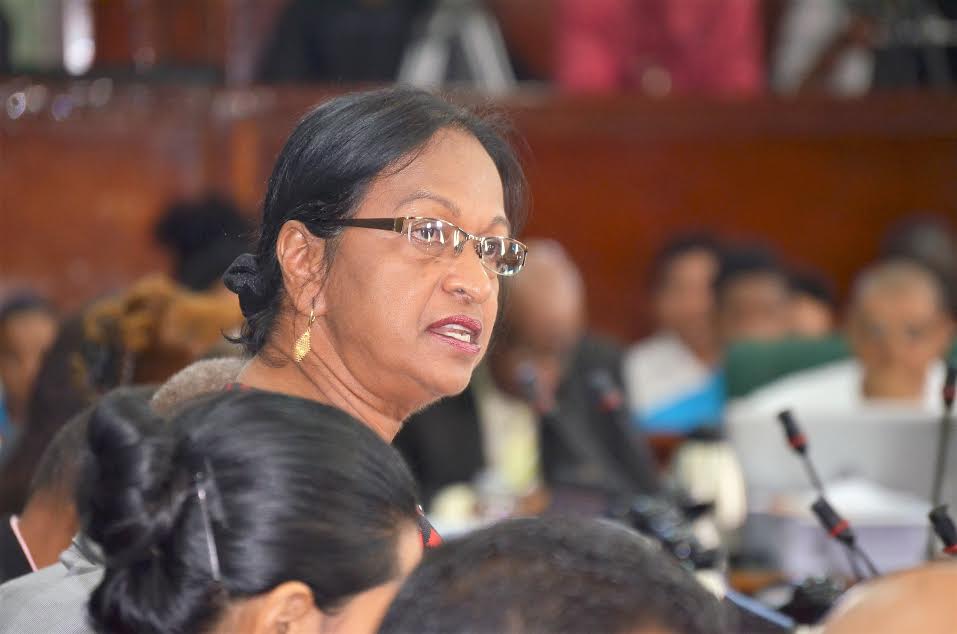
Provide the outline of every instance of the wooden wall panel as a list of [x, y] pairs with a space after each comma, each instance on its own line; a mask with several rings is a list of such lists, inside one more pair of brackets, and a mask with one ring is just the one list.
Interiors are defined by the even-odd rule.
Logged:
[[50, 296], [66, 310], [94, 296], [123, 286], [140, 274], [169, 266], [162, 252], [151, 243], [152, 224], [168, 199], [200, 193], [206, 186], [201, 152], [206, 121], [179, 102], [177, 111], [166, 108], [160, 98], [137, 104], [127, 100], [102, 111], [80, 112], [61, 122], [47, 117], [29, 117], [0, 125], [0, 213], [3, 219], [0, 241], [0, 276], [6, 280], [27, 281]]
[[622, 104], [594, 102], [585, 116], [586, 103], [515, 109], [513, 116], [534, 153], [529, 169], [536, 206], [527, 234], [549, 236], [563, 241], [586, 272], [592, 321], [600, 329], [630, 339], [647, 329], [645, 295], [648, 261], [663, 242], [677, 232], [705, 229], [735, 240], [763, 240], [781, 251], [790, 263], [821, 266], [845, 290], [855, 272], [875, 255], [880, 236], [908, 211], [932, 208], [957, 220], [957, 124], [953, 100], [925, 101], [898, 98], [884, 101], [772, 103], [751, 105], [684, 102], [669, 105], [635, 102], [622, 109]]
[[[874, 256], [880, 236], [910, 209], [934, 209], [957, 219], [957, 98], [942, 96], [890, 96], [859, 101], [735, 102], [649, 101], [636, 98], [574, 99], [529, 93], [501, 102], [528, 144], [528, 167], [535, 207], [526, 235], [550, 236], [564, 242], [585, 273], [592, 321], [598, 329], [630, 340], [646, 329], [644, 292], [649, 258], [669, 236], [681, 231], [706, 228], [729, 238], [766, 240], [794, 263], [818, 265], [845, 288], [856, 271]], [[165, 262], [150, 242], [149, 228], [161, 206], [173, 197], [211, 188], [231, 193], [252, 214], [256, 215], [272, 165], [293, 124], [314, 104], [331, 95], [329, 90], [258, 89], [247, 91], [176, 89], [151, 94], [123, 88], [108, 106], [58, 123], [40, 113], [13, 121], [0, 117], [0, 278], [18, 277], [33, 280], [69, 307]]]

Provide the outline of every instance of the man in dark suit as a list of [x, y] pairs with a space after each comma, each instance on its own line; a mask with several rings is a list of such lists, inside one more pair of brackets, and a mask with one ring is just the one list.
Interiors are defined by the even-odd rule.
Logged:
[[657, 481], [651, 457], [643, 440], [628, 429], [619, 389], [621, 358], [618, 347], [585, 334], [584, 288], [577, 269], [557, 242], [531, 241], [529, 263], [508, 287], [508, 302], [500, 321], [499, 330], [485, 363], [476, 372], [468, 389], [458, 396], [445, 399], [409, 419], [395, 440], [420, 482], [427, 501], [449, 485], [482, 483], [516, 498], [527, 496], [542, 487], [585, 486], [617, 493], [656, 492]]

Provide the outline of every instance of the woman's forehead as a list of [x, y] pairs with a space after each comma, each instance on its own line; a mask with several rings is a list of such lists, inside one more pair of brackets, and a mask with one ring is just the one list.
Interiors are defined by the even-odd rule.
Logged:
[[368, 207], [377, 207], [379, 215], [384, 215], [386, 205], [390, 214], [400, 213], [410, 208], [442, 211], [449, 220], [488, 225], [498, 218], [505, 219], [503, 186], [496, 166], [482, 145], [473, 136], [457, 131], [442, 131], [409, 162], [402, 167], [373, 181], [358, 215], [373, 216]]

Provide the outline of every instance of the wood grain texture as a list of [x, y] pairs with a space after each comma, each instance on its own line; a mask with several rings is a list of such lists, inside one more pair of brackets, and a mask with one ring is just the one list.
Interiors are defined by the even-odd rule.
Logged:
[[[845, 290], [855, 272], [875, 256], [880, 236], [909, 211], [931, 209], [957, 219], [957, 97], [901, 94], [854, 101], [820, 100], [737, 102], [680, 100], [652, 101], [636, 98], [568, 98], [533, 91], [493, 104], [507, 113], [527, 145], [524, 153], [535, 205], [526, 235], [553, 237], [564, 243], [586, 274], [591, 321], [597, 329], [630, 340], [645, 331], [647, 265], [653, 253], [676, 232], [706, 228], [731, 239], [760, 239], [779, 249], [789, 262], [819, 266]], [[12, 120], [0, 114], [0, 277], [34, 283], [68, 308], [168, 263], [151, 242], [150, 227], [166, 201], [213, 188], [230, 194], [255, 215], [274, 161], [293, 125], [310, 107], [338, 91], [329, 89], [254, 88], [246, 91], [187, 88], [142, 89], [118, 87], [112, 101], [100, 108], [79, 108], [64, 121], [56, 121], [45, 111]], [[458, 95], [463, 102], [484, 103], [481, 97]]]

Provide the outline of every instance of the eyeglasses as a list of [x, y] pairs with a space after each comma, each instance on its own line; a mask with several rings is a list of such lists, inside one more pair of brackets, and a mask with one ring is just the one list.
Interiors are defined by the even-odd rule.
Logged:
[[507, 237], [474, 235], [447, 221], [424, 217], [398, 217], [394, 218], [377, 218], [343, 219], [331, 223], [340, 226], [387, 230], [406, 235], [409, 242], [420, 251], [436, 258], [451, 251], [456, 257], [462, 253], [467, 242], [471, 239], [475, 244], [475, 250], [482, 264], [487, 270], [502, 276], [512, 276], [518, 273], [524, 265], [528, 247], [519, 241]]

